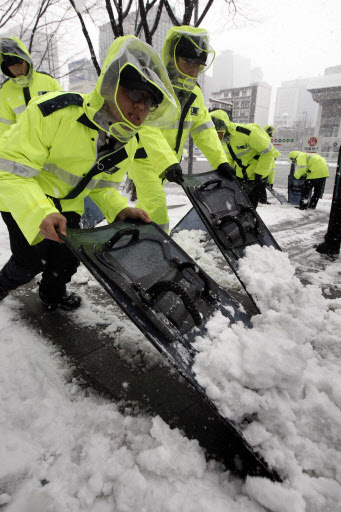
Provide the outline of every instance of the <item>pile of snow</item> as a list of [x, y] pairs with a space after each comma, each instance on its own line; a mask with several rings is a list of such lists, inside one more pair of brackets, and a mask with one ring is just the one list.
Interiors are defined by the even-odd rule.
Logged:
[[[215, 462], [206, 463], [203, 451], [196, 441], [189, 441], [178, 430], [172, 430], [157, 416], [121, 414], [114, 403], [88, 390], [72, 377], [70, 361], [62, 357], [54, 345], [29, 328], [20, 318], [18, 300], [12, 295], [0, 304], [0, 433], [2, 441], [0, 451], [0, 508], [6, 512], [128, 512], [134, 511], [187, 512], [262, 512], [336, 512], [341, 502], [341, 398], [340, 359], [341, 301], [323, 298], [318, 280], [314, 285], [302, 286], [287, 255], [269, 248], [252, 247], [248, 249], [239, 271], [250, 292], [255, 295], [261, 313], [253, 318], [253, 329], [247, 329], [239, 323], [232, 325], [218, 313], [207, 324], [207, 333], [195, 341], [199, 351], [195, 366], [197, 379], [224, 414], [239, 422], [247, 439], [286, 480], [281, 484], [258, 478], [249, 478], [244, 482], [234, 477]], [[85, 297], [84, 304], [74, 317], [83, 325], [107, 324], [107, 331], [133, 354], [137, 347], [148, 350], [149, 344], [123, 315], [115, 313], [112, 303], [103, 309], [90, 300], [91, 288], [99, 285], [82, 268], [75, 280]], [[216, 250], [205, 252], [202, 232], [177, 234], [177, 242], [226, 289], [241, 287], [234, 274], [220, 270], [225, 264]], [[283, 216], [283, 207], [273, 205], [263, 210], [270, 224], [277, 226]], [[5, 226], [0, 223], [0, 263], [4, 264], [10, 253]], [[173, 226], [185, 211], [181, 208], [170, 211]], [[287, 211], [293, 218], [292, 232], [300, 212]], [[335, 262], [333, 275], [340, 273], [341, 261]], [[153, 365], [153, 351], [148, 355]]]

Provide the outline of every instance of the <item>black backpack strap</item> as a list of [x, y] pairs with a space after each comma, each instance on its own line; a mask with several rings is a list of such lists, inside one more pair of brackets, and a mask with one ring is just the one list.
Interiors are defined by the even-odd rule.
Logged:
[[82, 192], [93, 177], [107, 170], [111, 169], [124, 160], [128, 157], [125, 147], [121, 147], [120, 149], [115, 152], [104, 157], [91, 168], [90, 170], [70, 193], [62, 199], [73, 199], [79, 195]]
[[232, 158], [237, 164], [240, 168], [241, 168], [244, 180], [246, 180], [248, 179], [247, 172], [246, 173], [247, 166], [244, 166], [241, 159], [238, 158], [232, 148], [231, 144], [229, 143], [228, 142], [227, 146], [229, 150], [230, 154]]
[[26, 106], [27, 106], [31, 98], [29, 87], [23, 87], [23, 90], [25, 102]]
[[175, 154], [179, 151], [183, 130], [184, 122], [187, 114], [191, 106], [197, 97], [197, 95], [196, 94], [192, 92], [189, 97], [186, 103], [185, 104], [181, 114], [177, 136], [175, 150]]
[[77, 93], [60, 93], [60, 95], [42, 102], [38, 104], [38, 108], [39, 108], [43, 116], [46, 117], [54, 112], [71, 105], [79, 106], [83, 106], [83, 100], [82, 96]]

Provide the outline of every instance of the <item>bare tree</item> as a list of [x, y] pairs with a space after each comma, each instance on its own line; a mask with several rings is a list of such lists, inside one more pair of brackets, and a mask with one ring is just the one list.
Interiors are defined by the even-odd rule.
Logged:
[[0, 3], [0, 28], [1, 28], [7, 24], [17, 13], [20, 9], [24, 1], [25, 0], [5, 0]]

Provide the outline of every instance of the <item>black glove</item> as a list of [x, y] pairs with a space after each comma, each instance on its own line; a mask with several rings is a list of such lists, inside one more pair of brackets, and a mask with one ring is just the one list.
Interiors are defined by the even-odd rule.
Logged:
[[273, 184], [269, 184], [268, 186], [272, 191], [273, 187]]
[[221, 163], [216, 170], [219, 171], [221, 171], [227, 179], [232, 181], [234, 178], [235, 172], [233, 168], [227, 163]]
[[179, 184], [184, 181], [181, 166], [178, 164], [173, 164], [166, 169], [165, 172], [166, 179], [170, 182], [174, 182]]
[[261, 183], [262, 179], [262, 175], [258, 174], [255, 174], [255, 184], [257, 184]]

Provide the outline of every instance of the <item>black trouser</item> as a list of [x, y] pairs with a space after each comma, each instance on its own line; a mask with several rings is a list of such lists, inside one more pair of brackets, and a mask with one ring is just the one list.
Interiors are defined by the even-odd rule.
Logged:
[[258, 198], [258, 202], [262, 204], [268, 204], [267, 198], [267, 194], [266, 189], [268, 183], [266, 178], [265, 180], [260, 183], [259, 182], [258, 188], [259, 186]]
[[[324, 189], [326, 178], [309, 179], [305, 180], [302, 187], [301, 192], [300, 208], [307, 208], [305, 207], [315, 208], [322, 193]], [[312, 190], [314, 191], [308, 205], [309, 192]]]
[[239, 182], [250, 201], [252, 205], [255, 209], [257, 208], [260, 196], [262, 192], [263, 183], [261, 182], [257, 182], [257, 183], [253, 180], [245, 180], [241, 178], [237, 177], [237, 181]]
[[[20, 286], [29, 282], [38, 274], [42, 272], [42, 277], [40, 285], [40, 293], [43, 293], [44, 297], [47, 301], [54, 301], [60, 298], [64, 295], [66, 288], [66, 283], [70, 282], [72, 276], [76, 273], [79, 261], [68, 248], [65, 244], [60, 243], [45, 239], [41, 242], [33, 246], [29, 244], [15, 221], [10, 213], [6, 212], [1, 212], [2, 217], [8, 228], [12, 255], [1, 271], [0, 276], [0, 286], [7, 290], [13, 290]], [[80, 215], [73, 212], [62, 212], [67, 220], [67, 227], [74, 228], [79, 227], [80, 219]]]
[[266, 195], [266, 193], [264, 187], [264, 182], [260, 181], [250, 180], [246, 182], [249, 185], [247, 186], [248, 192], [246, 189], [245, 191], [254, 209], [256, 209], [264, 191]]
[[337, 241], [341, 243], [341, 189], [338, 192], [337, 198], [333, 200], [331, 208], [330, 213], [328, 228], [325, 238], [327, 240], [332, 240]]

